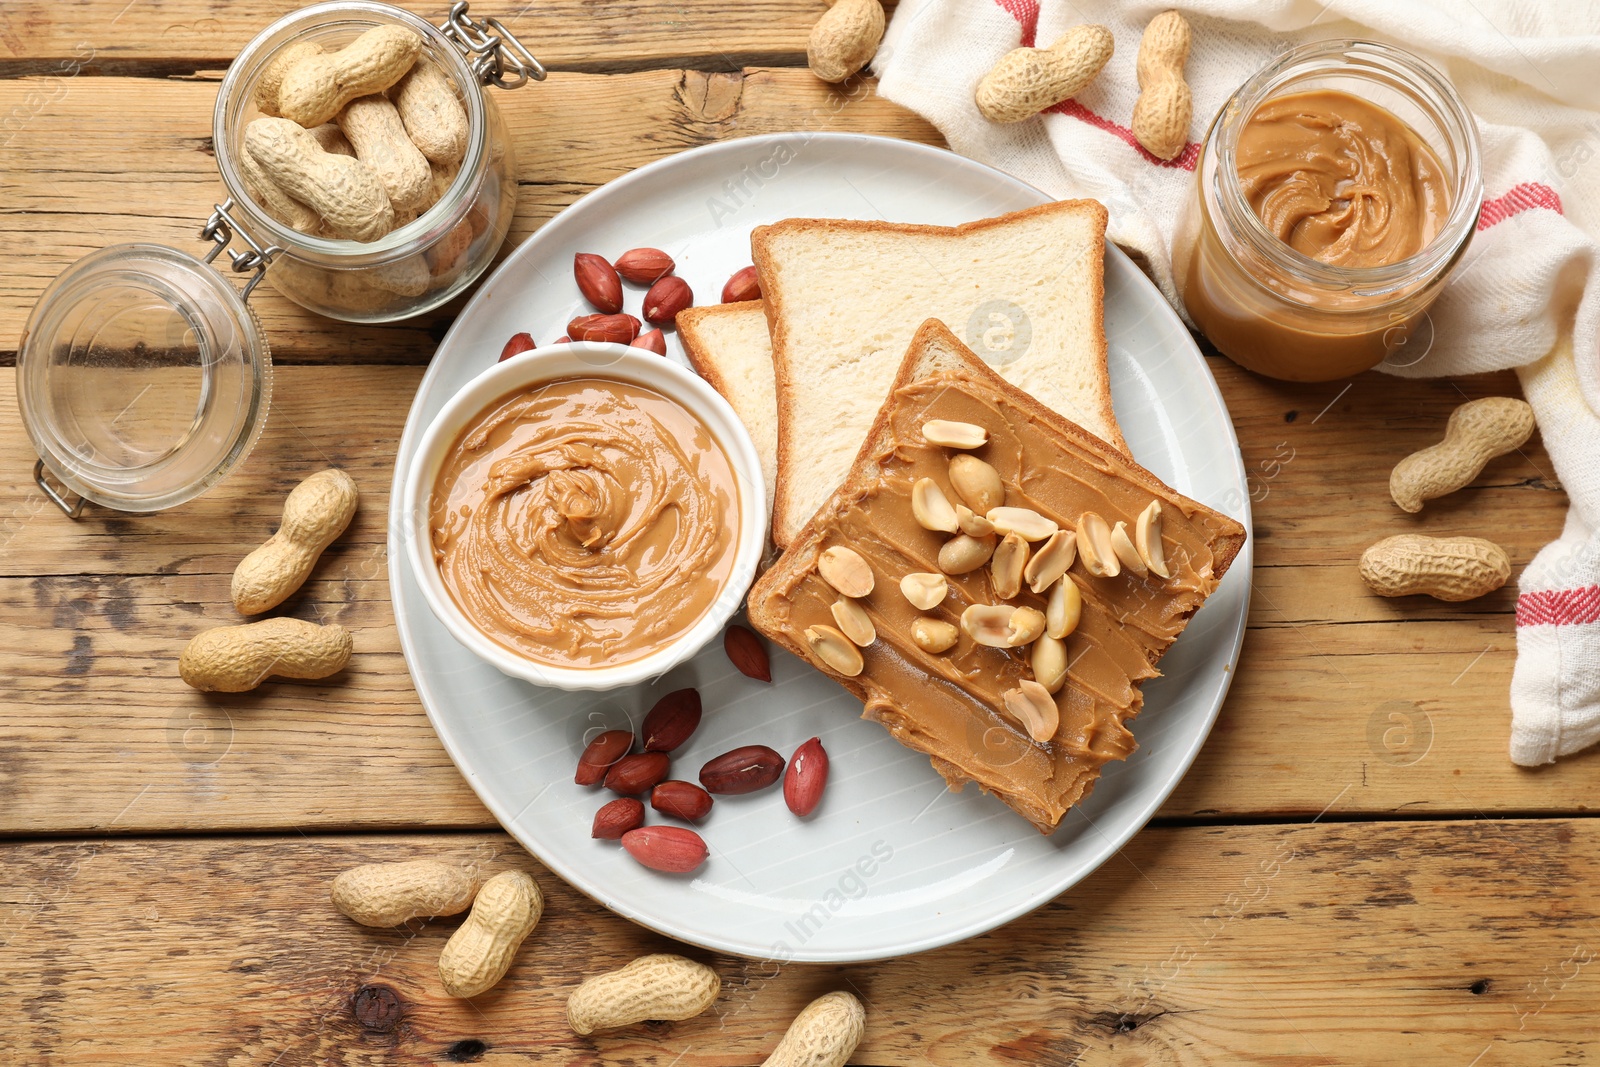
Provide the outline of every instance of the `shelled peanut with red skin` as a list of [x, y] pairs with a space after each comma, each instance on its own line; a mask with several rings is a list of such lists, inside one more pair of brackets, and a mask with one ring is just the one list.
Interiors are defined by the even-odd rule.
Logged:
[[629, 344], [639, 336], [641, 325], [640, 320], [630, 314], [594, 314], [575, 317], [567, 325], [567, 335], [573, 340]]
[[660, 752], [644, 752], [624, 756], [611, 766], [604, 778], [605, 788], [623, 795], [637, 795], [646, 793], [665, 778], [669, 770], [669, 756]]
[[651, 826], [632, 830], [622, 836], [623, 847], [642, 865], [666, 873], [689, 873], [699, 868], [707, 859], [708, 849], [703, 839], [694, 831], [679, 827], [665, 826]]
[[779, 753], [765, 745], [748, 745], [734, 749], [708, 761], [699, 772], [700, 783], [709, 793], [723, 795], [740, 795], [766, 788], [777, 782], [783, 775], [785, 761]]
[[591, 828], [591, 836], [596, 839], [607, 840], [618, 840], [626, 833], [642, 825], [645, 817], [644, 804], [634, 797], [620, 797], [602, 806], [596, 813]]
[[598, 785], [605, 777], [610, 768], [630, 752], [634, 742], [633, 733], [623, 730], [610, 730], [603, 732], [592, 739], [581, 753], [574, 781], [577, 785]]
[[795, 815], [802, 817], [810, 815], [820, 803], [829, 772], [829, 759], [818, 737], [813, 737], [798, 747], [790, 761], [784, 779], [784, 795], [786, 804]]
[[721, 303], [735, 303], [761, 299], [762, 292], [756, 266], [752, 265], [741, 269], [731, 276], [725, 284], [721, 294]]
[[693, 293], [687, 282], [676, 276], [666, 276], [652, 285], [645, 297], [643, 305], [643, 318], [656, 326], [669, 326], [673, 324], [678, 313], [691, 306], [693, 302]]
[[620, 277], [614, 266], [603, 257], [592, 253], [577, 253], [574, 258], [574, 273], [576, 282], [581, 294], [597, 311], [607, 314], [621, 313], [623, 305], [623, 297]]
[[693, 688], [684, 688], [669, 693], [659, 699], [646, 716], [641, 728], [644, 750], [648, 752], [671, 752], [686, 742], [697, 728], [702, 718], [703, 708], [699, 691]]
[[513, 335], [503, 347], [498, 360], [502, 362], [514, 356], [538, 347], [531, 335], [525, 332], [520, 332]]
[[666, 253], [656, 248], [642, 247], [629, 250], [617, 258], [614, 267], [624, 280], [636, 285], [650, 286], [675, 271], [675, 261]]
[[730, 661], [745, 676], [764, 682], [771, 682], [770, 658], [761, 638], [748, 628], [738, 624], [731, 624], [724, 633], [724, 650]]
[[713, 799], [706, 790], [692, 783], [679, 780], [667, 780], [655, 785], [650, 794], [650, 806], [662, 814], [690, 822], [698, 822], [709, 814], [713, 806]]
[[659, 356], [665, 356], [667, 352], [664, 332], [659, 328], [641, 332], [639, 336], [629, 343], [631, 347], [637, 347], [653, 353]]

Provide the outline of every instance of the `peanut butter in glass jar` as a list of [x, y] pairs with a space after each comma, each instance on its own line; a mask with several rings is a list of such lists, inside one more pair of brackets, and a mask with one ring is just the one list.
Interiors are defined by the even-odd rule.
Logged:
[[1431, 332], [1419, 327], [1472, 236], [1483, 196], [1474, 121], [1449, 83], [1421, 59], [1373, 42], [1333, 41], [1301, 46], [1253, 77], [1225, 104], [1208, 133], [1172, 247], [1175, 282], [1191, 319], [1220, 351], [1247, 369], [1284, 380], [1319, 381], [1346, 377], [1385, 362], [1411, 364], [1424, 356]]

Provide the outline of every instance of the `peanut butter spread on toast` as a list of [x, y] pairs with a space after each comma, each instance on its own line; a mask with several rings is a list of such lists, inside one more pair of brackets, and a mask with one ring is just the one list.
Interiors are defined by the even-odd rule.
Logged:
[[[871, 593], [857, 601], [875, 625], [876, 640], [860, 650], [864, 665], [859, 675], [839, 680], [864, 700], [866, 717], [879, 721], [903, 744], [926, 753], [954, 787], [974, 780], [1049, 833], [1069, 808], [1087, 795], [1105, 763], [1126, 758], [1136, 746], [1127, 725], [1141, 707], [1140, 683], [1159, 674], [1154, 666], [1214, 588], [1243, 541], [1243, 529], [1230, 519], [1176, 493], [1109, 446], [1007, 385], [973, 357], [973, 366], [896, 384], [853, 474], [752, 594], [752, 618], [771, 636], [806, 656], [805, 629], [834, 623], [832, 606], [841, 595], [819, 575], [816, 560], [830, 546], [849, 546], [869, 563], [876, 579]], [[1153, 500], [1160, 502], [1167, 579], [1124, 571], [1116, 577], [1092, 577], [1081, 558], [1064, 575], [1082, 594], [1077, 628], [1066, 638], [1067, 682], [1055, 695], [1060, 723], [1050, 740], [1040, 743], [1005, 707], [1004, 694], [1032, 676], [1028, 648], [988, 648], [964, 630], [949, 650], [931, 654], [912, 640], [913, 623], [924, 616], [958, 625], [968, 605], [999, 603], [990, 566], [946, 577], [950, 593], [928, 612], [913, 606], [899, 587], [900, 578], [914, 572], [940, 572], [939, 553], [953, 533], [926, 529], [913, 517], [912, 492], [919, 479], [931, 479], [953, 503], [963, 498], [950, 479], [951, 459], [967, 453], [991, 464], [1004, 484], [1004, 507], [1029, 509], [1071, 532], [1085, 511], [1132, 526]], [[987, 443], [964, 452], [929, 443], [921, 430], [932, 419], [986, 427]], [[1048, 591], [1034, 593], [1027, 584], [1005, 602], [1046, 612]]]

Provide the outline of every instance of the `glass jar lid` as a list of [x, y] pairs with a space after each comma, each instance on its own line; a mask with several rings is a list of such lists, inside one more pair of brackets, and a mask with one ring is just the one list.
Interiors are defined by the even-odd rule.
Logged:
[[[81, 499], [122, 511], [149, 512], [173, 506], [201, 494], [246, 458], [263, 429], [271, 394], [271, 358], [266, 338], [245, 301], [254, 278], [243, 294], [213, 266], [189, 254], [149, 243], [107, 247], [76, 262], [51, 283], [30, 315], [17, 358], [18, 394], [22, 420], [39, 459], [34, 475], [41, 486], [69, 515], [77, 512], [45, 478], [45, 472]], [[256, 269], [253, 264], [234, 255], [235, 269]]]

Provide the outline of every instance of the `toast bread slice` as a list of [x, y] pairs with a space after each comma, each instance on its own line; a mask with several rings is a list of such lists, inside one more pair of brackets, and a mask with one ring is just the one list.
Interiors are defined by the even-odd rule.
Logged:
[[[1235, 560], [1247, 537], [1240, 523], [1179, 494], [1118, 450], [1006, 382], [937, 321], [929, 320], [917, 333], [844, 483], [833, 492], [749, 594], [748, 615], [756, 630], [829, 674], [865, 703], [863, 716], [881, 722], [902, 744], [924, 753], [955, 790], [973, 780], [1049, 834], [1067, 810], [1088, 794], [1106, 761], [1125, 758], [1136, 747], [1126, 725], [1143, 705], [1139, 683], [1158, 674], [1155, 665]], [[908, 521], [910, 486], [918, 476], [942, 477], [949, 453], [920, 439], [921, 421], [981, 408], [961, 405], [973, 397], [993, 399], [989, 444], [975, 454], [996, 466], [1006, 485], [1006, 503], [1036, 502], [1067, 530], [1092, 503], [1110, 521], [1132, 521], [1151, 499], [1161, 502], [1171, 580], [1131, 575], [1092, 579], [1078, 562], [1066, 574], [1082, 590], [1083, 610], [1077, 630], [1067, 638], [1068, 681], [1057, 697], [1061, 727], [1048, 744], [1035, 743], [997, 701], [1002, 689], [1032, 675], [1026, 651], [982, 647], [964, 635], [947, 653], [928, 654], [904, 637], [918, 615], [897, 588], [900, 575], [939, 569], [934, 560], [948, 534], [930, 532]], [[877, 638], [861, 651], [865, 669], [853, 678], [833, 672], [809, 649], [805, 628], [833, 623], [828, 607], [837, 597], [816, 570], [823, 549], [847, 543], [861, 551], [875, 572], [875, 587], [860, 603], [875, 624]], [[952, 592], [928, 614], [954, 624], [968, 604], [999, 602], [984, 569], [947, 579]], [[1044, 599], [1025, 587], [1012, 603], [1043, 608]]]
[[674, 323], [692, 367], [729, 403], [753, 439], [759, 457], [767, 494], [766, 502], [770, 512], [776, 489], [777, 465], [776, 383], [772, 363], [770, 337], [763, 303], [759, 300], [688, 308], [678, 314]]
[[1103, 324], [1105, 207], [1093, 200], [1061, 201], [954, 227], [841, 220], [789, 219], [752, 232], [752, 254], [761, 277], [777, 386], [778, 447], [773, 530], [776, 543], [786, 545], [845, 476], [916, 330], [928, 318], [939, 319], [991, 361], [1007, 380], [1126, 453], [1112, 408]]

